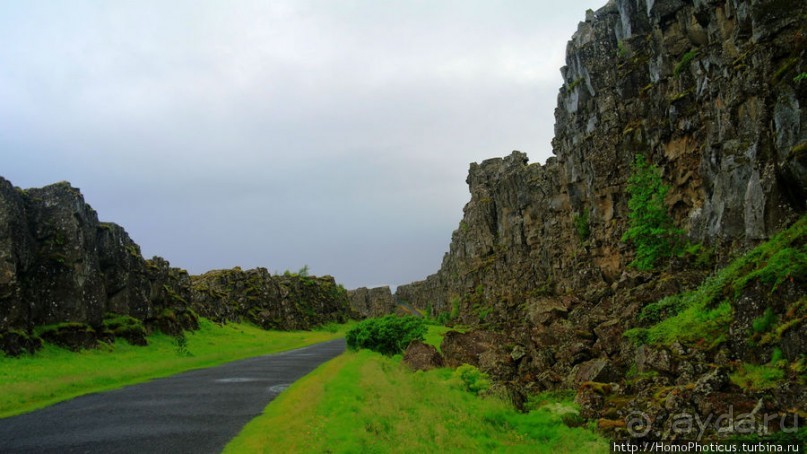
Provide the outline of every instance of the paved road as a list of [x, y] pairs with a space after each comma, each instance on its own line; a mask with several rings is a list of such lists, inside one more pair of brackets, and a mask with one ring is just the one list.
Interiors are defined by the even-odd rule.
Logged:
[[283, 353], [242, 360], [211, 368], [193, 371], [113, 391], [84, 396], [30, 413], [0, 420], [0, 453], [217, 453], [283, 389], [321, 364], [344, 351], [345, 341], [341, 339]]

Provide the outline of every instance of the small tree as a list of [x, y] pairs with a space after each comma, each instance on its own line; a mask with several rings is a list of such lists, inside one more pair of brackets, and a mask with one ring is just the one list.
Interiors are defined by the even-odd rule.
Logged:
[[683, 230], [676, 228], [664, 200], [669, 190], [669, 186], [665, 185], [662, 180], [661, 169], [647, 162], [644, 156], [638, 155], [633, 166], [632, 176], [628, 180], [627, 192], [631, 196], [628, 202], [629, 214], [629, 227], [623, 236], [621, 240], [631, 242], [636, 250], [636, 257], [630, 265], [642, 271], [652, 270], [663, 259], [667, 259], [680, 252]]

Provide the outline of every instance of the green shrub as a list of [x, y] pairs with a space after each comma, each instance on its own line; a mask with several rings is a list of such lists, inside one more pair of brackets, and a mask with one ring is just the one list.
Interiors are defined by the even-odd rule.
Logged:
[[436, 323], [439, 325], [445, 325], [451, 321], [452, 320], [450, 312], [445, 311], [440, 313], [439, 313], [435, 319]]
[[767, 308], [762, 316], [757, 318], [752, 321], [752, 325], [754, 332], [758, 333], [762, 333], [767, 332], [776, 321], [776, 316], [771, 308]]
[[193, 353], [189, 350], [188, 346], [188, 342], [186, 337], [183, 331], [178, 334], [174, 336], [175, 351], [179, 357], [194, 357]]
[[573, 222], [577, 235], [581, 242], [586, 241], [590, 236], [589, 213], [585, 211], [579, 215], [575, 215], [573, 218]]
[[488, 375], [481, 371], [475, 366], [468, 364], [463, 364], [456, 369], [453, 373], [453, 377], [462, 389], [477, 395], [481, 392], [483, 392], [490, 388], [491, 382]]
[[736, 372], [732, 373], [729, 377], [731, 382], [740, 387], [746, 390], [753, 391], [757, 391], [775, 388], [785, 377], [785, 371], [770, 364], [760, 365], [742, 363]]
[[388, 315], [383, 317], [367, 319], [361, 322], [346, 333], [347, 346], [354, 350], [363, 349], [369, 349], [390, 356], [402, 353], [411, 341], [416, 340], [423, 341], [427, 330], [426, 324], [422, 318], [411, 316], [404, 316]]
[[449, 316], [450, 319], [453, 320], [459, 317], [461, 308], [460, 307], [461, 301], [459, 297], [455, 297], [450, 300], [452, 308]]
[[757, 268], [757, 269], [738, 280], [735, 286], [735, 291], [737, 295], [751, 282], [757, 280], [771, 287], [771, 292], [774, 292], [784, 281], [796, 279], [801, 281], [807, 277], [807, 247], [802, 246], [800, 247], [788, 247], [777, 251], [763, 262], [764, 265]]
[[702, 243], [688, 244], [680, 255], [681, 257], [686, 259], [690, 264], [699, 269], [709, 269], [713, 267], [714, 261], [714, 249], [705, 247]]
[[648, 163], [643, 155], [638, 155], [634, 164], [632, 176], [628, 179], [627, 192], [631, 195], [628, 202], [629, 214], [629, 227], [621, 239], [630, 242], [636, 247], [636, 258], [630, 265], [640, 270], [647, 271], [652, 270], [663, 259], [667, 259], [678, 254], [682, 248], [682, 239], [683, 231], [675, 227], [664, 200], [669, 190], [669, 186], [663, 184], [661, 170], [656, 166]]
[[783, 360], [783, 353], [781, 349], [777, 347], [772, 350], [770, 364], [778, 367]]

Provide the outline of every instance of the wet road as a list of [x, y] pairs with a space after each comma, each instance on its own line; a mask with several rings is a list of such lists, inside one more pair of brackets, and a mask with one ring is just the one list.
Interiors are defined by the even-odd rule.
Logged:
[[215, 367], [188, 372], [108, 392], [84, 396], [30, 413], [0, 420], [0, 453], [218, 453], [252, 419], [261, 413], [264, 407], [288, 385], [307, 374], [319, 365], [344, 351], [344, 340], [340, 339], [282, 353], [241, 360]]

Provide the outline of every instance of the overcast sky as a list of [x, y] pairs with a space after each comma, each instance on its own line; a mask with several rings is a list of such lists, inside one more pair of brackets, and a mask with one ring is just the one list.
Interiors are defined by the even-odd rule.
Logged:
[[566, 45], [588, 8], [597, 9], [605, 0], [437, 1], [325, 0], [0, 1], [0, 175], [24, 189], [66, 180], [79, 188], [102, 220], [122, 224], [147, 257], [159, 255], [194, 274], [218, 268], [263, 266], [276, 273], [308, 265], [315, 275], [331, 274], [347, 287], [397, 285], [421, 279], [437, 270], [470, 196], [465, 181], [469, 163], [506, 155], [517, 148], [541, 163], [550, 155], [555, 109]]

